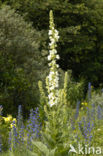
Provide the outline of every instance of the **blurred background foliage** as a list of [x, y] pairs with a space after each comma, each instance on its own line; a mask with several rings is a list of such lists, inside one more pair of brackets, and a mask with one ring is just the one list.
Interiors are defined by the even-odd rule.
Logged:
[[[31, 107], [35, 107], [39, 102], [39, 92], [37, 84], [39, 80], [45, 81], [44, 80], [48, 71], [47, 61], [48, 49], [48, 44], [49, 12], [51, 8], [54, 13], [55, 20], [56, 26], [59, 31], [60, 35], [60, 39], [58, 45], [58, 52], [61, 58], [58, 62], [60, 66], [61, 74], [61, 80], [64, 71], [72, 70], [72, 75], [74, 80], [78, 81], [82, 78], [85, 82], [86, 87], [88, 82], [92, 83], [94, 87], [98, 88], [99, 85], [103, 86], [103, 46], [103, 0], [63, 0], [22, 0], [0, 0], [0, 102], [4, 107], [4, 113], [10, 112], [15, 114], [18, 105], [21, 104], [26, 113]], [[75, 91], [72, 87], [71, 92]]]

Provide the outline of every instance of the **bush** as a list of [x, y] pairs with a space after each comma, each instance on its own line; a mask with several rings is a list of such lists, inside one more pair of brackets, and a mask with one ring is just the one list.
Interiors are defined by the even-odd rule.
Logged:
[[[40, 43], [39, 38], [40, 40], [40, 34], [37, 30], [33, 29], [32, 24], [24, 21], [23, 17], [17, 14], [14, 9], [12, 9], [8, 6], [3, 6], [0, 10], [0, 15], [1, 19], [0, 22], [0, 104], [2, 104], [4, 108], [4, 114], [7, 114], [7, 112], [11, 113], [15, 115], [16, 113], [16, 109], [20, 103], [23, 107], [24, 112], [25, 110], [25, 115], [28, 110], [33, 107], [37, 105], [38, 101], [37, 94], [38, 96], [37, 83], [38, 79], [40, 80], [43, 75], [43, 74], [40, 73], [43, 68], [43, 66], [39, 49]], [[39, 71], [37, 67], [42, 69]]]

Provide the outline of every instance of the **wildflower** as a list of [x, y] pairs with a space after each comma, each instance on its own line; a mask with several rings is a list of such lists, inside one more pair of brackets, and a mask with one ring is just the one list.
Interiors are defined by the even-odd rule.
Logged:
[[23, 122], [22, 111], [22, 106], [20, 104], [18, 107], [18, 112], [17, 121], [18, 127], [21, 127]]
[[9, 117], [3, 117], [3, 118], [5, 122], [9, 122], [12, 121], [12, 116], [10, 115], [7, 116]]
[[87, 102], [83, 102], [81, 103], [83, 106], [87, 106], [89, 104]]
[[85, 140], [85, 142], [90, 144], [92, 137], [92, 130], [94, 125], [93, 122], [89, 121], [85, 118], [83, 116], [82, 120], [77, 124], [79, 124], [79, 128]]
[[51, 56], [49, 54], [48, 59], [49, 60], [51, 60]]
[[97, 119], [100, 119], [98, 120], [102, 119], [102, 115], [101, 108], [99, 105], [97, 108]]
[[19, 144], [23, 144], [24, 142], [24, 126], [23, 122], [21, 126], [18, 130], [18, 136]]
[[59, 59], [60, 58], [59, 55], [56, 55], [56, 58]]
[[12, 116], [10, 115], [8, 115], [8, 119], [9, 121], [12, 120]]
[[30, 111], [30, 114], [29, 119], [27, 123], [28, 123], [27, 126], [27, 145], [29, 149], [31, 149], [32, 143], [32, 139], [36, 138], [34, 137], [38, 138], [39, 137], [40, 129], [39, 117], [38, 112], [38, 108], [36, 108], [35, 112], [32, 108]]
[[52, 30], [49, 30], [49, 33], [47, 34], [52, 35]]
[[83, 104], [86, 106], [89, 104], [86, 102]]
[[11, 131], [9, 133], [9, 147], [10, 151], [14, 150], [17, 146], [19, 141], [18, 140], [18, 135], [15, 121], [13, 121], [11, 125]]
[[88, 86], [88, 100], [90, 100], [91, 96], [91, 83], [89, 81]]
[[76, 120], [79, 114], [80, 101], [78, 101], [77, 104], [76, 111], [75, 118]]
[[16, 124], [14, 119], [13, 121], [10, 125], [11, 130], [13, 127], [16, 127]]
[[15, 119], [14, 117], [12, 121], [16, 123], [17, 122], [16, 117]]
[[48, 91], [48, 101], [49, 99], [48, 103], [51, 108], [52, 106], [57, 104], [58, 102], [58, 93], [59, 81], [58, 83], [59, 79], [59, 74], [57, 69], [59, 66], [58, 64], [57, 66], [56, 60], [60, 58], [58, 54], [57, 53], [57, 49], [56, 51], [57, 44], [56, 44], [58, 41], [59, 37], [58, 33], [59, 35], [59, 33], [55, 28], [53, 17], [53, 14], [51, 10], [50, 13], [50, 28], [49, 33], [48, 31], [50, 41], [49, 45], [50, 49], [49, 51], [48, 60], [51, 62], [48, 64], [50, 68], [50, 72], [48, 76], [47, 75], [46, 84]]
[[71, 121], [71, 127], [73, 131], [77, 128], [75, 128], [75, 123], [73, 119], [69, 120]]

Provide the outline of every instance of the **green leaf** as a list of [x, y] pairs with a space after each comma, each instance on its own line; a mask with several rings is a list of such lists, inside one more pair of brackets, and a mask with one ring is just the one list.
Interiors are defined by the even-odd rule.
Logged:
[[32, 141], [33, 145], [37, 148], [38, 148], [38, 149], [41, 153], [46, 155], [47, 156], [49, 155], [49, 150], [46, 145], [45, 146], [42, 142], [36, 141]]
[[56, 143], [49, 134], [46, 133], [46, 135], [44, 132], [42, 133], [44, 141], [45, 142], [47, 143], [49, 147], [54, 147]]
[[49, 154], [49, 156], [55, 156], [55, 153], [57, 148], [54, 148], [56, 149], [51, 150]]

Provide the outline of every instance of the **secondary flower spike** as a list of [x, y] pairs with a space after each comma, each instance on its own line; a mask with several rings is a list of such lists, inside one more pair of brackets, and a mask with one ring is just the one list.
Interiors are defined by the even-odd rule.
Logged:
[[49, 46], [49, 53], [48, 58], [50, 70], [49, 76], [48, 74], [46, 81], [48, 92], [48, 94], [49, 104], [51, 108], [52, 106], [57, 104], [58, 100], [58, 94], [59, 80], [58, 67], [60, 66], [56, 63], [56, 59], [57, 60], [60, 58], [58, 54], [57, 53], [57, 49], [56, 51], [57, 44], [56, 44], [58, 41], [59, 37], [58, 33], [59, 35], [59, 33], [55, 28], [53, 16], [53, 12], [51, 10], [50, 13], [50, 24], [49, 29], [50, 27], [49, 33], [48, 33], [50, 41]]

